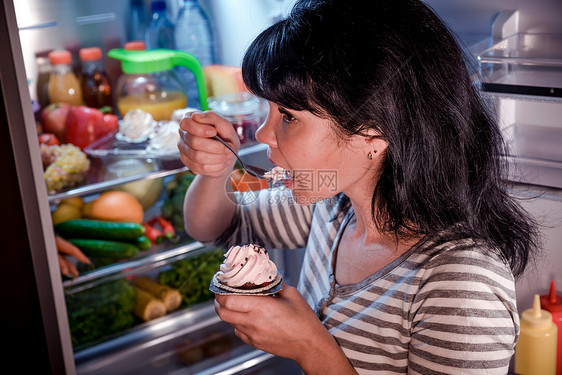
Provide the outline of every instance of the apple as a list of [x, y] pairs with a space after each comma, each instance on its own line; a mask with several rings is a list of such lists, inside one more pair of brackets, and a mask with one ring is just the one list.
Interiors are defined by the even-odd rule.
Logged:
[[65, 143], [65, 126], [67, 118], [71, 105], [64, 103], [54, 103], [47, 105], [43, 110], [41, 114], [41, 124], [43, 131], [47, 133], [51, 133], [55, 135], [61, 143]]

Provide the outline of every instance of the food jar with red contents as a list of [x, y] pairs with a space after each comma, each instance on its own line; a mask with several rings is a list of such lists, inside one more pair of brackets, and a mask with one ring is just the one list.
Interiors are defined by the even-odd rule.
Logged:
[[247, 92], [239, 92], [216, 97], [212, 97], [208, 98], [208, 104], [209, 108], [218, 114], [227, 119], [232, 123], [240, 139], [241, 145], [248, 145], [256, 142], [255, 133], [261, 124], [263, 107], [260, 100], [256, 97]]

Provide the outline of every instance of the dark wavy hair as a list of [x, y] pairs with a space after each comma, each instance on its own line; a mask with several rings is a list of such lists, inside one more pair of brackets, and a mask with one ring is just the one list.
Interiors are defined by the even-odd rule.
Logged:
[[499, 252], [510, 265], [515, 277], [523, 272], [531, 254], [538, 244], [538, 231], [535, 222], [508, 193], [505, 178], [504, 143], [499, 127], [490, 114], [470, 77], [466, 56], [447, 27], [429, 7], [417, 0], [301, 0], [296, 3], [288, 17], [265, 30], [255, 39], [246, 52], [242, 66], [244, 82], [255, 95], [290, 109], [309, 111], [319, 116], [332, 119], [344, 135], [362, 134], [366, 128], [376, 129], [388, 143], [382, 171], [373, 193], [372, 204], [373, 219], [380, 230], [402, 236], [428, 234], [455, 227], [459, 236], [469, 236], [485, 243]]

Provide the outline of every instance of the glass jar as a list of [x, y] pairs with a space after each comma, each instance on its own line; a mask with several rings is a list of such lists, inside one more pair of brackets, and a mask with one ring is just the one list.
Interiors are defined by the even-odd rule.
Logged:
[[208, 98], [208, 104], [210, 109], [230, 121], [239, 137], [241, 145], [247, 145], [256, 142], [255, 134], [262, 121], [262, 110], [261, 101], [256, 97], [247, 92], [239, 92], [216, 97], [212, 97]]
[[147, 74], [124, 74], [119, 77], [116, 88], [117, 102], [117, 107], [122, 118], [131, 110], [140, 109], [151, 114], [155, 121], [166, 120], [170, 120], [174, 110], [185, 108], [187, 104], [187, 98], [182, 88], [178, 83], [179, 81], [172, 70], [169, 71], [157, 72]]

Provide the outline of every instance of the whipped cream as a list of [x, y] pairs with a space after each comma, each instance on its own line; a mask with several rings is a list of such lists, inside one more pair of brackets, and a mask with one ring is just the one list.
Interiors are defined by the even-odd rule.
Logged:
[[153, 130], [154, 122], [152, 115], [140, 109], [136, 109], [128, 112], [120, 122], [118, 136], [129, 142], [141, 142], [147, 139]]
[[179, 130], [179, 124], [174, 121], [158, 121], [150, 137], [150, 144], [148, 148], [149, 151], [164, 152], [162, 153], [171, 152], [177, 152], [177, 144], [180, 139]]
[[278, 273], [276, 265], [269, 258], [268, 252], [263, 248], [253, 244], [242, 246], [233, 246], [226, 252], [224, 261], [217, 273], [217, 279], [223, 284], [232, 287], [241, 287], [248, 283], [253, 284], [257, 286], [274, 281]]
[[278, 166], [276, 166], [269, 171], [264, 174], [264, 177], [271, 180], [274, 184], [280, 181], [291, 178], [290, 177], [290, 172], [283, 168]]

